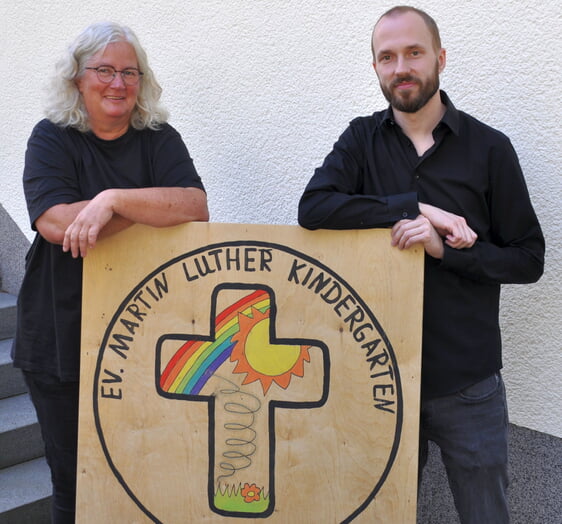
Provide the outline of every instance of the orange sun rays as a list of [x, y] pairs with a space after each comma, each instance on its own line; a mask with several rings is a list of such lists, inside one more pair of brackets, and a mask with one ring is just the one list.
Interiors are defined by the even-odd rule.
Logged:
[[249, 384], [257, 381], [261, 382], [264, 394], [266, 394], [274, 382], [283, 389], [288, 388], [292, 375], [303, 377], [304, 373], [304, 361], [310, 362], [309, 346], [280, 344], [271, 344], [270, 339], [270, 308], [263, 312], [252, 307], [251, 316], [238, 313], [239, 331], [231, 340], [236, 343], [232, 351], [230, 360], [236, 363], [233, 373], [247, 373], [242, 383]]

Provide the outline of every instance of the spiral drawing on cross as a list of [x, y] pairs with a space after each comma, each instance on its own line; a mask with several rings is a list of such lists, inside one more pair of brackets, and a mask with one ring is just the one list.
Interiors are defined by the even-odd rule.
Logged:
[[[268, 287], [237, 284], [224, 284], [216, 287], [212, 295], [210, 318], [210, 335], [165, 334], [159, 338], [156, 350], [156, 389], [161, 396], [181, 401], [208, 402], [209, 418], [209, 465], [208, 488], [209, 506], [212, 511], [225, 516], [266, 517], [274, 511], [275, 501], [275, 409], [309, 409], [322, 406], [327, 401], [330, 362], [328, 348], [318, 340], [278, 338], [276, 334], [276, 304], [274, 291]], [[315, 398], [303, 397], [302, 388], [291, 387], [298, 381], [306, 381], [310, 374], [310, 351], [322, 352], [321, 369], [314, 370], [314, 375], [323, 377], [313, 390]]]

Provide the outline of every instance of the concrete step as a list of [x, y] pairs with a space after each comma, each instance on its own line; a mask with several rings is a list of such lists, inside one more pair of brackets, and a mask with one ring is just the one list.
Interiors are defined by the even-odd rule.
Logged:
[[18, 369], [14, 368], [10, 354], [11, 351], [12, 339], [0, 340], [0, 399], [21, 394], [27, 391], [26, 386], [21, 371]]
[[0, 524], [50, 524], [50, 502], [51, 490], [50, 471], [44, 458], [41, 458], [19, 464], [6, 469], [0, 470]]
[[4, 292], [0, 292], [0, 340], [12, 337], [14, 336], [16, 325], [16, 296]]
[[44, 448], [34, 408], [29, 395], [23, 394], [0, 400], [0, 469], [41, 457], [44, 453]]

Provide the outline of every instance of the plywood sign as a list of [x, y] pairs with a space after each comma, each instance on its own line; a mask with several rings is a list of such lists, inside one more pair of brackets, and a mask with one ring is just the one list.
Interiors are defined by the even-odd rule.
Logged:
[[389, 230], [309, 232], [298, 227], [220, 224], [192, 224], [166, 229], [155, 229], [138, 225], [99, 244], [85, 259], [78, 492], [78, 523], [109, 523], [158, 522], [167, 524], [248, 522], [297, 523], [382, 522], [415, 523], [423, 258], [421, 248], [402, 252], [390, 246]]

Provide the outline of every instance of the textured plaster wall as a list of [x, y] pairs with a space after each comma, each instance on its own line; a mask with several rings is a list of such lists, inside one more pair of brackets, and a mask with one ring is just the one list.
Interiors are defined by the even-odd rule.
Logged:
[[[31, 238], [20, 181], [26, 140], [35, 122], [42, 117], [43, 90], [58, 55], [83, 27], [94, 21], [111, 19], [131, 26], [137, 32], [164, 89], [164, 100], [171, 113], [171, 123], [181, 131], [207, 188], [213, 221], [296, 224], [296, 203], [307, 180], [351, 118], [385, 107], [370, 61], [369, 33], [377, 17], [394, 3], [372, 1], [274, 0], [151, 0], [91, 1], [0, 0], [0, 115], [0, 202], [26, 235]], [[530, 2], [512, 1], [428, 0], [415, 4], [433, 14], [440, 26], [449, 61], [441, 81], [456, 105], [510, 135], [519, 154], [533, 201], [547, 237], [547, 263], [544, 278], [536, 285], [505, 287], [501, 317], [504, 333], [504, 357], [512, 423], [562, 437], [561, 346], [561, 228], [557, 204], [562, 192], [560, 56], [562, 25], [558, 1]]]

